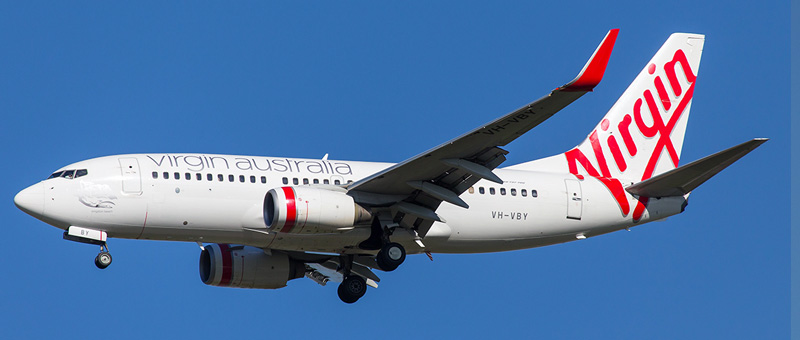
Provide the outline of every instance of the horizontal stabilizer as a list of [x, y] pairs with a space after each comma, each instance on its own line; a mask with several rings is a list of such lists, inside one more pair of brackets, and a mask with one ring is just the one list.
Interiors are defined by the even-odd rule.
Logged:
[[645, 197], [659, 197], [682, 196], [687, 194], [724, 169], [768, 140], [764, 138], [758, 138], [738, 145], [677, 168], [646, 180], [627, 187], [626, 191], [634, 195]]

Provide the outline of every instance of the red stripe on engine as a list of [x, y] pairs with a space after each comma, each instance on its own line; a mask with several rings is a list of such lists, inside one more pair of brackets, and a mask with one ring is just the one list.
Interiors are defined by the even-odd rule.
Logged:
[[296, 208], [295, 195], [294, 190], [290, 187], [282, 187], [286, 200], [286, 220], [284, 226], [281, 230], [281, 232], [287, 232], [291, 230], [294, 226], [296, 222], [297, 212]]
[[218, 244], [221, 252], [220, 256], [222, 260], [222, 276], [220, 281], [219, 286], [229, 286], [231, 281], [232, 273], [232, 254], [229, 249], [229, 244]]

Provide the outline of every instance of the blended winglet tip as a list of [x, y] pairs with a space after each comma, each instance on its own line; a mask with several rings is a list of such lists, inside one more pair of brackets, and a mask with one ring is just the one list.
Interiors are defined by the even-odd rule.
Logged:
[[620, 29], [611, 29], [608, 33], [575, 79], [563, 86], [557, 89], [563, 91], [580, 92], [591, 92], [595, 86], [597, 86], [602, 79], [617, 37]]
[[747, 142], [744, 143], [752, 145], [752, 149], [758, 148], [759, 147], [771, 139], [767, 138], [760, 137], [758, 138], [754, 138], [751, 140]]

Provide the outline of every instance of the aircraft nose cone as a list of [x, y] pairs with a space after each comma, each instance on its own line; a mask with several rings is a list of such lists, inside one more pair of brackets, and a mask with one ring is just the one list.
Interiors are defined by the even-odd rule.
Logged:
[[43, 215], [44, 205], [44, 191], [42, 183], [37, 183], [19, 192], [14, 198], [15, 205], [21, 210], [31, 215], [38, 216]]

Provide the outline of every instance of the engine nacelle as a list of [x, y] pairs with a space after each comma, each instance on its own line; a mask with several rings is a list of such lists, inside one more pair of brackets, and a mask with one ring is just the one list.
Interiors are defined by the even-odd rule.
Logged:
[[199, 265], [200, 278], [205, 284], [215, 286], [270, 289], [284, 288], [289, 280], [303, 277], [305, 273], [305, 264], [299, 261], [291, 260], [286, 253], [274, 251], [271, 255], [267, 254], [260, 248], [245, 246], [233, 246], [226, 244], [211, 244], [205, 246], [200, 256]]
[[307, 233], [334, 232], [352, 229], [355, 224], [369, 221], [372, 217], [367, 210], [355, 203], [353, 198], [344, 192], [305, 186], [289, 186], [270, 189], [264, 199], [264, 219], [267, 226], [271, 231], [289, 233]]

